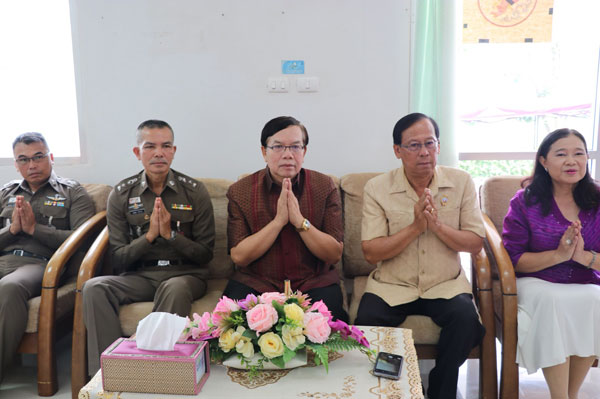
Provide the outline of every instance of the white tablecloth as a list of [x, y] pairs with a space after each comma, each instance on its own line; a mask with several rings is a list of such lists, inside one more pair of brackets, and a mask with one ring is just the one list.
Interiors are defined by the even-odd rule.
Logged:
[[[211, 364], [210, 376], [197, 398], [258, 398], [262, 399], [301, 398], [328, 398], [419, 399], [423, 398], [419, 369], [411, 330], [398, 328], [376, 327], [361, 327], [373, 349], [403, 355], [404, 361], [400, 380], [396, 381], [373, 376], [371, 372], [373, 365], [360, 351], [342, 352], [330, 356], [329, 369], [327, 374], [323, 366], [316, 366], [310, 362], [307, 366], [289, 370], [261, 372], [259, 376], [250, 380], [245, 371], [232, 369], [219, 365]], [[102, 391], [102, 373], [98, 372], [87, 385], [82, 388], [79, 394], [79, 399], [139, 399], [143, 398], [182, 399], [189, 399], [193, 396]]]

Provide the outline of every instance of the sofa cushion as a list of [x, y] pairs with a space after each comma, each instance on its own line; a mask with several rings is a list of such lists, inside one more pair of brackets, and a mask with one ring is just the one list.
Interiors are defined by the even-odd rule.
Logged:
[[213, 207], [215, 222], [215, 235], [214, 254], [213, 258], [208, 264], [210, 272], [209, 277], [211, 279], [227, 278], [233, 274], [234, 267], [227, 250], [227, 211], [228, 201], [226, 194], [229, 187], [233, 182], [225, 179], [207, 178], [196, 178], [204, 184], [207, 189], [211, 199]]
[[345, 276], [349, 278], [357, 276], [367, 276], [376, 266], [370, 265], [364, 258], [361, 245], [361, 228], [363, 197], [363, 189], [366, 182], [381, 173], [356, 173], [343, 176], [340, 180], [340, 185], [342, 192], [342, 198], [344, 221], [344, 239], [343, 262], [343, 271]]
[[[120, 306], [119, 317], [122, 330], [124, 336], [132, 336], [136, 331], [139, 321], [152, 312], [153, 306], [153, 302], [139, 302]], [[192, 318], [194, 313], [202, 314], [206, 311], [212, 311], [217, 303], [223, 292], [227, 283], [228, 279], [217, 279], [213, 280], [208, 280], [207, 292], [203, 297], [193, 302], [189, 317]]]
[[112, 187], [104, 184], [82, 184], [82, 185], [90, 196], [94, 204], [96, 213], [107, 209], [107, 200]]
[[[415, 344], [437, 344], [441, 329], [438, 325], [434, 323], [430, 317], [417, 315], [412, 315], [407, 317], [405, 321], [397, 327], [411, 329]], [[362, 296], [365, 290], [368, 278], [367, 276], [359, 276], [354, 279], [354, 284], [350, 308], [350, 322], [354, 323]]]
[[[59, 319], [68, 313], [73, 311], [75, 300], [76, 277], [73, 277], [68, 280], [60, 287], [57, 290], [56, 308], [55, 319]], [[38, 331], [39, 313], [41, 298], [40, 296], [29, 299], [28, 304], [28, 318], [25, 333], [35, 333]]]
[[499, 176], [487, 178], [479, 190], [480, 204], [482, 210], [491, 220], [500, 234], [502, 234], [503, 220], [507, 213], [510, 201], [518, 190], [521, 188], [520, 184], [523, 178], [522, 176]]

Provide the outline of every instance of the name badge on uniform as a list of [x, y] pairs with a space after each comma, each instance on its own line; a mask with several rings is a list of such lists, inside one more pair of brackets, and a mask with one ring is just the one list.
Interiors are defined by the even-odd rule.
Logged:
[[8, 200], [8, 205], [15, 204], [17, 199], [16, 196], [12, 196], [14, 197], [10, 197]]
[[143, 204], [139, 203], [128, 204], [128, 210], [131, 215], [134, 215], [144, 213], [145, 211]]
[[128, 199], [128, 203], [131, 204], [141, 203], [141, 199], [138, 195], [138, 197], [132, 197]]
[[182, 204], [172, 204], [171, 207], [171, 209], [177, 210], [192, 211], [192, 205]]

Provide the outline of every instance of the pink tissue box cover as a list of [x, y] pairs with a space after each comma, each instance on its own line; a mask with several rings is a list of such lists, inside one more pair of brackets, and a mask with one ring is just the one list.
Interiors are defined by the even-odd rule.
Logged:
[[[203, 341], [188, 341], [176, 343], [173, 351], [154, 351], [138, 349], [135, 339], [119, 338], [102, 353], [101, 360], [103, 387], [107, 391], [159, 393], [196, 395], [201, 389], [210, 374], [210, 360], [208, 344]], [[206, 370], [200, 378], [199, 373], [202, 369]]]

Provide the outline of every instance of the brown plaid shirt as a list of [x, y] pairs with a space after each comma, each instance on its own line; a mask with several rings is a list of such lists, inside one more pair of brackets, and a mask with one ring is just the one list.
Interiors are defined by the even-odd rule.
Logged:
[[[262, 256], [246, 267], [238, 267], [232, 279], [249, 286], [261, 292], [276, 291], [283, 291], [283, 281], [289, 278], [293, 289], [305, 292], [310, 289], [323, 287], [339, 282], [339, 277], [333, 265], [329, 265], [313, 255], [306, 246], [294, 226], [288, 223], [282, 230], [271, 248]], [[228, 249], [233, 248], [246, 237], [256, 233], [267, 225], [276, 216], [277, 202], [282, 188], [271, 179], [267, 167], [242, 179], [230, 186], [227, 195], [229, 200], [228, 209]], [[339, 194], [331, 178], [316, 171], [302, 169], [292, 182], [292, 189], [298, 200], [301, 213], [313, 226], [335, 238], [339, 242], [343, 242], [343, 232], [341, 202]]]

